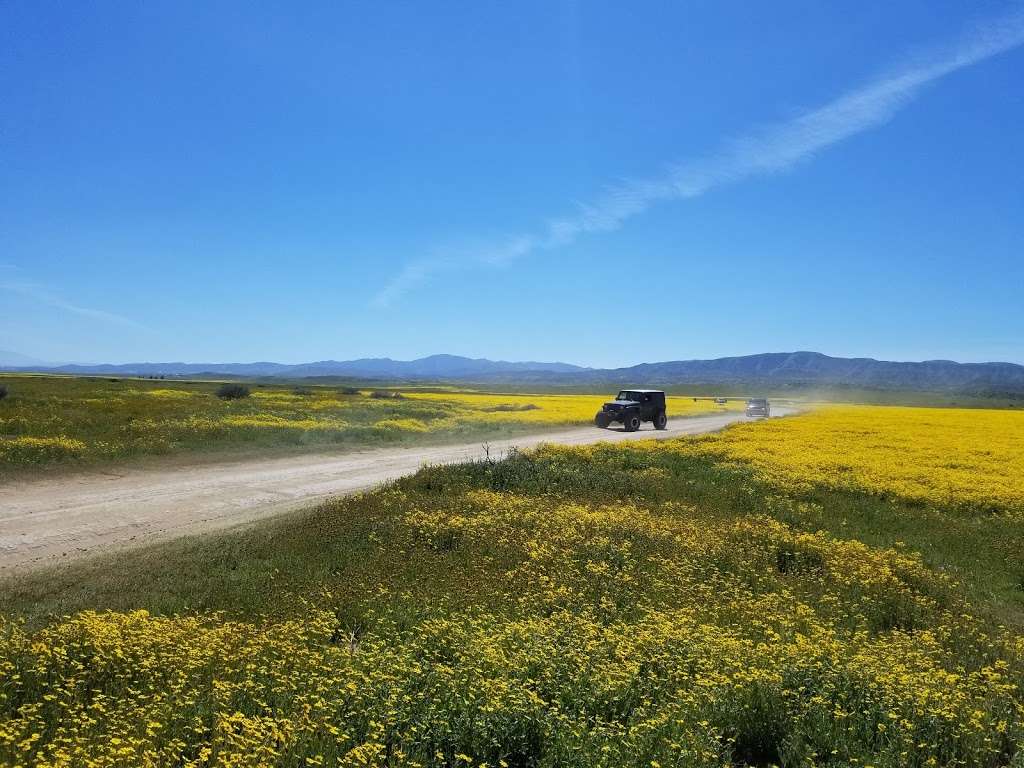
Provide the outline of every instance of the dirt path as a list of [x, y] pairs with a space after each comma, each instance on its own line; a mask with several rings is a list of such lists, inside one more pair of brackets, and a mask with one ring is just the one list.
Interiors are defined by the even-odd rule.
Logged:
[[[332, 456], [316, 455], [271, 458], [172, 468], [124, 468], [120, 474], [92, 473], [16, 482], [0, 486], [0, 575], [118, 547], [131, 546], [238, 525], [311, 504], [325, 498], [361, 490], [417, 471], [422, 465], [458, 462], [484, 457], [484, 444], [478, 442], [466, 445], [377, 449]], [[707, 416], [670, 420], [667, 430], [657, 432], [648, 425], [638, 432], [626, 433], [618, 429], [600, 430], [588, 425], [489, 443], [490, 456], [501, 456], [513, 447], [525, 449], [544, 443], [580, 445], [606, 441], [668, 438], [712, 432], [745, 418], [741, 413], [721, 413]], [[778, 407], [775, 416], [791, 412]]]

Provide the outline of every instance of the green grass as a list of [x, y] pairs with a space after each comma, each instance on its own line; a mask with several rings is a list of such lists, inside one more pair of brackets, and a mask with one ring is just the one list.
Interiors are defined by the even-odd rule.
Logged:
[[[248, 454], [322, 452], [397, 445], [492, 440], [590, 422], [604, 398], [576, 393], [560, 395], [489, 393], [425, 386], [355, 389], [347, 385], [255, 381], [244, 384], [219, 382], [32, 375], [0, 376], [0, 384], [9, 386], [10, 394], [0, 402], [0, 480], [60, 468], [93, 467], [164, 455], [183, 456], [195, 460]], [[711, 403], [686, 397], [669, 399], [670, 416], [695, 416], [718, 411]], [[225, 387], [239, 387], [249, 395], [233, 398], [219, 397]]]
[[0, 763], [155, 764], [454, 766], [769, 766], [1018, 766], [1024, 754], [1024, 522], [1010, 515], [974, 514], [848, 490], [785, 491], [705, 455], [635, 444], [545, 449], [494, 461], [428, 468], [380, 489], [233, 531], [127, 551], [0, 580]]
[[[438, 443], [519, 435], [551, 428], [542, 424], [484, 423], [466, 418], [465, 409], [456, 402], [371, 398], [368, 390], [350, 395], [351, 387], [284, 383], [252, 383], [250, 397], [228, 401], [215, 396], [223, 382], [31, 375], [0, 375], [0, 384], [8, 387], [9, 395], [0, 402], [0, 479], [61, 467], [71, 468], [124, 462], [149, 456], [188, 455], [199, 457], [272, 452], [284, 453], [348, 449], [416, 443]], [[406, 419], [423, 426], [420, 430], [400, 428]]]
[[31, 730], [45, 735], [35, 748], [130, 762], [184, 763], [203, 757], [242, 764], [404, 765], [633, 766], [809, 765], [1008, 765], [1024, 735], [1018, 689], [1024, 678], [1021, 584], [1022, 523], [997, 517], [974, 518], [851, 492], [780, 493], [743, 471], [702, 458], [630, 444], [516, 454], [506, 460], [427, 468], [390, 486], [235, 531], [162, 544], [23, 575], [0, 583], [0, 643], [0, 667], [18, 675], [0, 686], [0, 761], [19, 755]]
[[[334, 384], [264, 380], [247, 382], [252, 396], [224, 401], [215, 394], [223, 382], [107, 377], [0, 374], [0, 386], [6, 386], [10, 394], [0, 401], [0, 480], [58, 467], [79, 467], [117, 463], [149, 456], [175, 455], [199, 457], [249, 453], [325, 451], [401, 444], [501, 438], [539, 431], [580, 420], [580, 414], [552, 413], [543, 419], [527, 418], [506, 420], [488, 419], [455, 388], [421, 383], [400, 388], [407, 392], [434, 392], [451, 395], [451, 399], [369, 398], [369, 388], [352, 395], [351, 382]], [[779, 395], [823, 399], [839, 396], [847, 402], [916, 403], [935, 406], [990, 407], [1018, 407], [1021, 402], [934, 393], [903, 393], [850, 390], [828, 393], [793, 390]], [[738, 391], [701, 388], [689, 394], [737, 395]], [[523, 389], [511, 383], [505, 395]]]
[[[996, 620], [1024, 628], [1024, 520], [994, 515], [977, 517], [862, 493], [826, 490], [791, 495], [757, 482], [750, 473], [705, 458], [644, 450], [642, 446], [608, 445], [581, 452], [545, 451], [517, 454], [505, 460], [427, 468], [390, 486], [410, 495], [409, 508], [420, 504], [440, 509], [452, 494], [474, 488], [603, 504], [638, 502], [654, 506], [677, 502], [692, 505], [702, 516], [717, 520], [769, 517], [802, 532], [824, 531], [837, 538], [858, 540], [874, 547], [900, 546], [920, 554], [930, 568], [956, 577], [972, 602]], [[352, 584], [352, 569], [375, 569], [366, 541], [370, 531], [396, 517], [387, 489], [335, 501], [235, 532], [186, 539], [99, 558], [67, 567], [55, 567], [8, 581], [0, 595], [0, 611], [42, 621], [84, 609], [127, 610], [140, 607], [167, 615], [184, 611], [223, 611], [243, 619], [273, 613], [282, 593], [300, 593], [322, 585]], [[387, 578], [414, 584], [423, 568], [414, 560], [400, 560], [401, 572], [378, 571], [370, 581]], [[397, 561], [386, 557], [378, 565], [390, 570]], [[657, 480], [646, 480], [643, 471], [657, 470]]]

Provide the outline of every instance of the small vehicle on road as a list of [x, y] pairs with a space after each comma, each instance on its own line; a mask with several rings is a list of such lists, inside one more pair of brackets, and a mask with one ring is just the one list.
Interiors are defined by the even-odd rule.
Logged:
[[595, 424], [600, 428], [606, 428], [616, 422], [622, 423], [624, 430], [630, 432], [638, 430], [643, 422], [651, 422], [656, 429], [663, 430], [667, 425], [665, 391], [642, 389], [621, 390], [614, 400], [605, 403], [595, 417]]
[[752, 398], [747, 400], [745, 413], [747, 417], [770, 417], [770, 405], [768, 400], [763, 398]]

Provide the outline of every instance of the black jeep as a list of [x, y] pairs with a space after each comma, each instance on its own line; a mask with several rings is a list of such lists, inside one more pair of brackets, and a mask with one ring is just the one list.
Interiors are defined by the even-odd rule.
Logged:
[[661, 391], [641, 389], [637, 390], [624, 390], [619, 392], [614, 401], [606, 402], [595, 416], [595, 424], [601, 428], [606, 428], [613, 422], [621, 422], [626, 432], [636, 431], [643, 422], [651, 422], [656, 429], [663, 430], [667, 425], [665, 393]]

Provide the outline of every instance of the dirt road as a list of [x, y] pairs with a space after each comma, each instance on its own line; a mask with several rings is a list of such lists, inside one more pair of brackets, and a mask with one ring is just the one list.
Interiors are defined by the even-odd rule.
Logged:
[[[70, 475], [0, 485], [0, 576], [113, 548], [136, 545], [243, 524], [316, 502], [325, 498], [361, 490], [417, 471], [422, 465], [458, 462], [484, 457], [483, 443], [476, 444], [378, 449], [337, 455], [303, 455], [168, 468], [124, 468], [116, 474], [107, 472]], [[489, 443], [490, 456], [501, 456], [513, 447], [525, 449], [544, 443], [579, 445], [607, 441], [668, 438], [712, 432], [745, 418], [741, 413], [721, 413], [707, 416], [670, 420], [667, 430], [657, 432], [648, 425], [634, 433], [583, 426]], [[774, 415], [785, 415], [790, 410], [776, 407]]]

